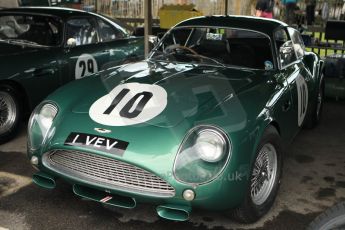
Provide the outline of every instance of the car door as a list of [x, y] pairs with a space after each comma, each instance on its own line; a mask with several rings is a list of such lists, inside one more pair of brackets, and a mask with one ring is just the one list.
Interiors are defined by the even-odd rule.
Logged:
[[288, 27], [287, 30], [291, 39], [296, 58], [295, 64], [295, 68], [297, 68], [296, 72], [298, 72], [298, 76], [291, 76], [291, 81], [290, 88], [292, 96], [294, 102], [293, 109], [296, 114], [297, 112], [297, 128], [301, 128], [306, 118], [308, 108], [311, 101], [310, 99], [312, 84], [313, 84], [312, 80], [312, 76], [310, 72], [306, 68], [303, 59], [305, 52], [305, 47], [299, 32], [295, 28]]
[[294, 53], [292, 42], [286, 28], [281, 28], [275, 31], [274, 36], [276, 51], [278, 55], [278, 63], [280, 71], [279, 75], [280, 83], [278, 80], [278, 84], [281, 88], [285, 88], [284, 95], [281, 97], [277, 107], [276, 116], [281, 126], [282, 133], [283, 139], [287, 140], [291, 140], [297, 133], [299, 129], [297, 124], [299, 115], [297, 110], [298, 108], [298, 101], [294, 92], [297, 88], [296, 84], [300, 83], [300, 63], [297, 59], [295, 51]]
[[67, 20], [65, 25], [65, 48], [62, 57], [63, 73], [63, 78], [65, 82], [83, 78], [99, 71], [105, 63], [107, 63], [109, 59], [109, 52], [106, 44], [100, 41], [96, 22], [94, 17], [88, 16], [82, 17], [72, 17]]
[[105, 18], [98, 17], [97, 20], [99, 35], [100, 39], [102, 43], [106, 44], [109, 55], [109, 62], [107, 66], [114, 66], [129, 62], [143, 59], [144, 55], [144, 46], [142, 38], [135, 38], [128, 35], [123, 28]]
[[299, 37], [299, 32], [294, 29], [289, 27], [290, 28], [284, 28], [279, 31], [286, 39], [282, 42], [278, 42], [277, 44], [279, 55], [281, 72], [285, 75], [287, 82], [289, 86], [291, 97], [291, 104], [289, 110], [291, 110], [291, 116], [288, 120], [290, 128], [290, 134], [292, 138], [302, 126], [306, 118], [308, 105], [309, 101], [309, 86], [311, 78], [310, 73], [306, 70], [303, 62], [304, 50], [304, 46], [302, 41]]
[[44, 16], [33, 14], [19, 14], [14, 16], [5, 16], [8, 26], [17, 28], [18, 33], [19, 34], [13, 37], [17, 51], [14, 50], [3, 56], [5, 70], [0, 71], [4, 73], [3, 75], [13, 79], [23, 85], [28, 95], [30, 107], [33, 107], [48, 95], [61, 85], [61, 77], [58, 60], [58, 54], [61, 50], [62, 37], [63, 33], [63, 26], [62, 21], [59, 17], [51, 16]]

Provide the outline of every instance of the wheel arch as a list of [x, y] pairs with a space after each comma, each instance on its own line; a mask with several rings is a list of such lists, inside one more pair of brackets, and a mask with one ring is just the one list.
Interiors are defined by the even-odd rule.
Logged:
[[26, 89], [19, 83], [15, 81], [11, 80], [1, 80], [0, 83], [0, 87], [5, 86], [9, 86], [15, 89], [19, 94], [18, 96], [19, 96], [22, 101], [23, 105], [23, 108], [26, 113], [29, 113], [31, 110], [31, 103], [30, 103], [28, 95]]
[[280, 126], [278, 122], [274, 120], [271, 120], [267, 125], [266, 129], [267, 128], [270, 126], [273, 126], [277, 131], [279, 135], [281, 135], [281, 131]]
[[255, 159], [255, 154], [259, 145], [260, 141], [262, 138], [266, 130], [270, 127], [272, 127], [276, 129], [280, 137], [281, 135], [281, 129], [279, 124], [274, 118], [270, 117], [269, 117], [264, 120], [263, 120], [261, 124], [259, 124], [261, 128], [257, 131], [257, 133], [255, 143], [252, 149], [252, 156], [250, 161], [250, 165], [252, 165]]

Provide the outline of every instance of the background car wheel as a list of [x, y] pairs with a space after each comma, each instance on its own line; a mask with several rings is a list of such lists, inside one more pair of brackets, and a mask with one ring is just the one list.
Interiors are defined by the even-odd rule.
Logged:
[[345, 202], [342, 202], [328, 209], [317, 217], [308, 227], [307, 230], [322, 230], [341, 229], [345, 229]]
[[0, 86], [0, 144], [4, 143], [13, 137], [17, 133], [19, 129], [22, 112], [22, 105], [18, 98], [18, 93], [13, 87], [9, 86]]
[[282, 169], [282, 149], [280, 141], [280, 137], [275, 127], [269, 126], [266, 130], [258, 146], [256, 153], [256, 157], [252, 167], [248, 190], [244, 201], [240, 207], [232, 211], [232, 217], [238, 221], [244, 223], [253, 223], [267, 213], [273, 204], [278, 191]]
[[325, 85], [323, 79], [320, 83], [319, 88], [317, 95], [316, 102], [315, 100], [314, 105], [310, 111], [304, 126], [306, 128], [311, 129], [315, 127], [319, 124], [320, 121], [322, 116], [322, 112], [324, 100], [324, 93]]

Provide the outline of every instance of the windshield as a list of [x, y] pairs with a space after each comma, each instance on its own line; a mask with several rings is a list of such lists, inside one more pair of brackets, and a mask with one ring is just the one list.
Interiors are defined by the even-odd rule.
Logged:
[[22, 44], [44, 46], [56, 46], [61, 43], [62, 35], [62, 26], [58, 19], [52, 17], [32, 15], [7, 15], [0, 15], [0, 38], [1, 40], [17, 44]]
[[150, 58], [158, 60], [162, 60], [174, 62], [200, 63], [210, 65], [231, 66], [235, 66], [258, 69], [272, 69], [273, 65], [272, 50], [270, 40], [267, 36], [257, 32], [239, 29], [227, 28], [201, 27], [184, 27], [172, 29], [168, 32], [156, 48], [152, 52]]

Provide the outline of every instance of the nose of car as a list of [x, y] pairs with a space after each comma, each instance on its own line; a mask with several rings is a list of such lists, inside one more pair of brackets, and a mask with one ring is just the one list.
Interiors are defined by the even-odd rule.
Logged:
[[[89, 117], [82, 114], [74, 114], [64, 118], [64, 128], [56, 129], [56, 133], [51, 141], [53, 149], [64, 148], [70, 148], [102, 155], [126, 162], [159, 174], [165, 174], [170, 173], [173, 167], [173, 163], [180, 144], [185, 134], [189, 128], [185, 122], [173, 128], [168, 128], [158, 127], [144, 123], [132, 126], [119, 126], [115, 127], [105, 126], [92, 121]], [[121, 145], [121, 151], [111, 151], [116, 148]]]

